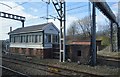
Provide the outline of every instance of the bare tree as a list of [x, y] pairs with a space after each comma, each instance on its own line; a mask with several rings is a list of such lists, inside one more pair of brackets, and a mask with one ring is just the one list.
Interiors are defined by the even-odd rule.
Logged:
[[[91, 33], [90, 35], [91, 31], [90, 33], [91, 29], [90, 22], [90, 18], [91, 17], [87, 16], [85, 17], [80, 20], [80, 19], [76, 21], [73, 21], [67, 31], [68, 36], [69, 34], [69, 39], [72, 39], [73, 41], [80, 40], [81, 37], [81, 39], [84, 38], [88, 38], [89, 37], [90, 38]], [[70, 36], [71, 36], [71, 37], [70, 38]]]
[[77, 21], [78, 25], [81, 29], [83, 33], [85, 36], [86, 37], [90, 37], [91, 33], [91, 21], [89, 16], [87, 16], [82, 19]]
[[69, 32], [67, 32], [69, 36], [70, 35], [74, 35], [77, 31], [76, 30], [76, 22], [74, 20], [70, 25], [67, 31]]
[[78, 32], [76, 21], [73, 21], [70, 25], [68, 29], [67, 28], [67, 33], [69, 37], [70, 40], [75, 41], [75, 36]]

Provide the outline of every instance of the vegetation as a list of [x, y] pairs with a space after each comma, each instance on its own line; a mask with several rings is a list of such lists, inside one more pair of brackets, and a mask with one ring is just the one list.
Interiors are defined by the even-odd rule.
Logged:
[[110, 44], [110, 38], [106, 36], [98, 36], [97, 38], [98, 40], [102, 40], [101, 45], [105, 46], [109, 46]]
[[106, 48], [102, 50], [97, 52], [98, 55], [111, 57], [120, 58], [120, 52], [110, 52], [110, 46], [107, 46]]
[[[67, 43], [69, 43], [73, 41], [90, 41], [91, 37], [91, 21], [89, 16], [87, 16], [83, 18], [72, 22], [70, 25], [70, 26], [67, 31], [68, 31], [67, 33], [67, 37], [66, 40], [67, 38]], [[106, 23], [104, 24], [104, 28], [96, 32], [96, 39], [98, 40], [102, 40], [102, 44], [101, 42], [102, 45], [108, 47], [106, 46], [110, 46], [111, 42], [110, 43], [111, 39], [111, 33], [110, 35], [111, 31], [110, 24], [106, 19]], [[113, 41], [112, 39], [114, 47], [115, 49], [116, 46], [116, 30], [117, 32], [116, 27], [117, 27], [114, 23], [113, 26]], [[97, 26], [101, 26], [101, 24], [97, 24]]]
[[45, 64], [59, 67], [68, 69], [75, 70], [77, 71], [90, 73], [100, 75], [116, 75], [116, 76], [120, 75], [120, 73], [118, 73], [120, 69], [118, 68], [107, 66], [95, 65], [97, 66], [93, 67], [88, 65], [79, 65], [75, 62], [66, 62], [62, 63], [64, 62], [59, 62], [59, 60], [57, 59], [39, 59], [34, 57], [30, 60], [28, 59], [23, 55], [3, 55], [9, 58], [10, 56], [10, 58], [14, 58], [22, 60], [29, 61], [40, 64]]

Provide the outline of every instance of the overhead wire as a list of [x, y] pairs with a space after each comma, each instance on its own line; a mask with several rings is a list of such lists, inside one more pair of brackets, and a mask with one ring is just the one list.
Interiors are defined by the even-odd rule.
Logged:
[[[18, 7], [18, 5], [16, 6], [15, 6], [10, 9], [6, 10], [7, 11], [11, 10]], [[29, 2], [24, 2], [20, 4], [19, 5], [22, 5], [27, 3]]]
[[6, 4], [0, 2], [0, 4], [4, 5], [10, 8], [11, 10], [12, 8], [12, 7]]
[[81, 6], [80, 6], [73, 8], [67, 10], [65, 11], [69, 11], [81, 8], [87, 6], [85, 5]]
[[[68, 12], [74, 10], [79, 9], [86, 6], [87, 5], [83, 5], [81, 6], [80, 6], [69, 9], [65, 10]], [[22, 5], [27, 3], [29, 2], [24, 2], [20, 4], [18, 5]], [[11, 8], [13, 9], [17, 7], [19, 6], [15, 6], [13, 7]], [[49, 15], [51, 15], [51, 16], [57, 13], [53, 13]], [[73, 5], [67, 5], [69, 6], [65, 6], [68, 7]], [[9, 10], [5, 10], [8, 11], [12, 9], [7, 9]], [[52, 12], [51, 10], [50, 14]], [[71, 13], [66, 13], [69, 14]], [[44, 17], [46, 16], [41, 16]], [[31, 18], [30, 20], [32, 20]], [[43, 6], [42, 5], [42, 7], [43, 7]], [[40, 16], [40, 18], [41, 18], [41, 17]]]
[[[69, 9], [66, 10], [67, 12], [78, 9], [82, 8], [88, 5], [82, 5], [84, 6], [80, 6]], [[51, 15], [51, 16], [57, 13], [53, 13], [49, 15]], [[69, 14], [71, 13], [66, 13]], [[44, 17], [46, 16], [41, 16]]]

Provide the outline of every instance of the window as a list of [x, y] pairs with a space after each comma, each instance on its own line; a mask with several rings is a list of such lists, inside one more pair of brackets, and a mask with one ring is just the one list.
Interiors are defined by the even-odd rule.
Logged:
[[12, 42], [14, 42], [14, 37], [12, 37]]
[[10, 42], [13, 42], [13, 36], [10, 35]]
[[22, 42], [25, 42], [25, 36], [22, 36]]
[[51, 35], [49, 33], [48, 38], [48, 43], [51, 43]]
[[55, 35], [52, 35], [52, 42], [55, 43]]
[[12, 43], [14, 38], [14, 37], [12, 35], [11, 40]]
[[20, 42], [20, 36], [18, 36], [18, 42]]
[[26, 35], [26, 43], [28, 43], [28, 35]]
[[38, 38], [39, 42], [41, 42], [42, 38], [41, 40], [41, 36], [40, 34]]
[[12, 42], [12, 38], [10, 34], [10, 42]]
[[29, 35], [27, 35], [28, 41], [29, 44]]
[[55, 42], [58, 42], [58, 36], [56, 34], [55, 39], [56, 37]]
[[22, 36], [22, 42], [24, 42], [24, 36]]
[[57, 35], [53, 35], [53, 43], [57, 43], [58, 41], [58, 36]]
[[51, 39], [52, 41], [51, 36], [50, 34], [46, 34], [45, 37], [45, 42], [47, 43], [51, 43]]
[[34, 35], [32, 35], [32, 42], [34, 42]]
[[22, 44], [22, 36], [20, 36], [20, 41]]
[[20, 36], [18, 36], [18, 42], [20, 42]]
[[15, 37], [14, 35], [13, 41], [15, 44]]
[[18, 36], [16, 36], [15, 39], [16, 39], [15, 42], [18, 42]]
[[31, 40], [32, 36], [30, 34], [29, 38], [29, 42], [33, 42], [31, 41], [32, 39]]
[[35, 35], [35, 43], [39, 42], [37, 41], [38, 37], [37, 39], [38, 35]]
[[14, 44], [16, 41], [16, 35], [14, 38]]
[[77, 52], [77, 56], [81, 56], [81, 50], [78, 50]]
[[16, 42], [19, 42], [19, 38], [20, 37], [16, 36]]
[[25, 43], [26, 41], [25, 36], [22, 36], [25, 38], [23, 39]]
[[16, 43], [18, 38], [18, 37], [16, 35], [15, 40]]
[[47, 44], [48, 41], [48, 37], [47, 39], [48, 35], [46, 33], [45, 37], [45, 41]]

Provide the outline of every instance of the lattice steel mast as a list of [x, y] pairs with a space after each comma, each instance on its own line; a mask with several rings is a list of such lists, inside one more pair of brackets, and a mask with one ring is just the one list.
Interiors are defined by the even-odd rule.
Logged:
[[66, 7], [65, 2], [64, 0], [59, 1], [55, 0], [55, 1], [52, 0], [52, 2], [59, 16], [60, 24], [60, 62], [65, 62], [65, 38], [66, 32], [65, 28], [66, 26], [66, 11], [65, 13], [66, 10], [65, 5]]

